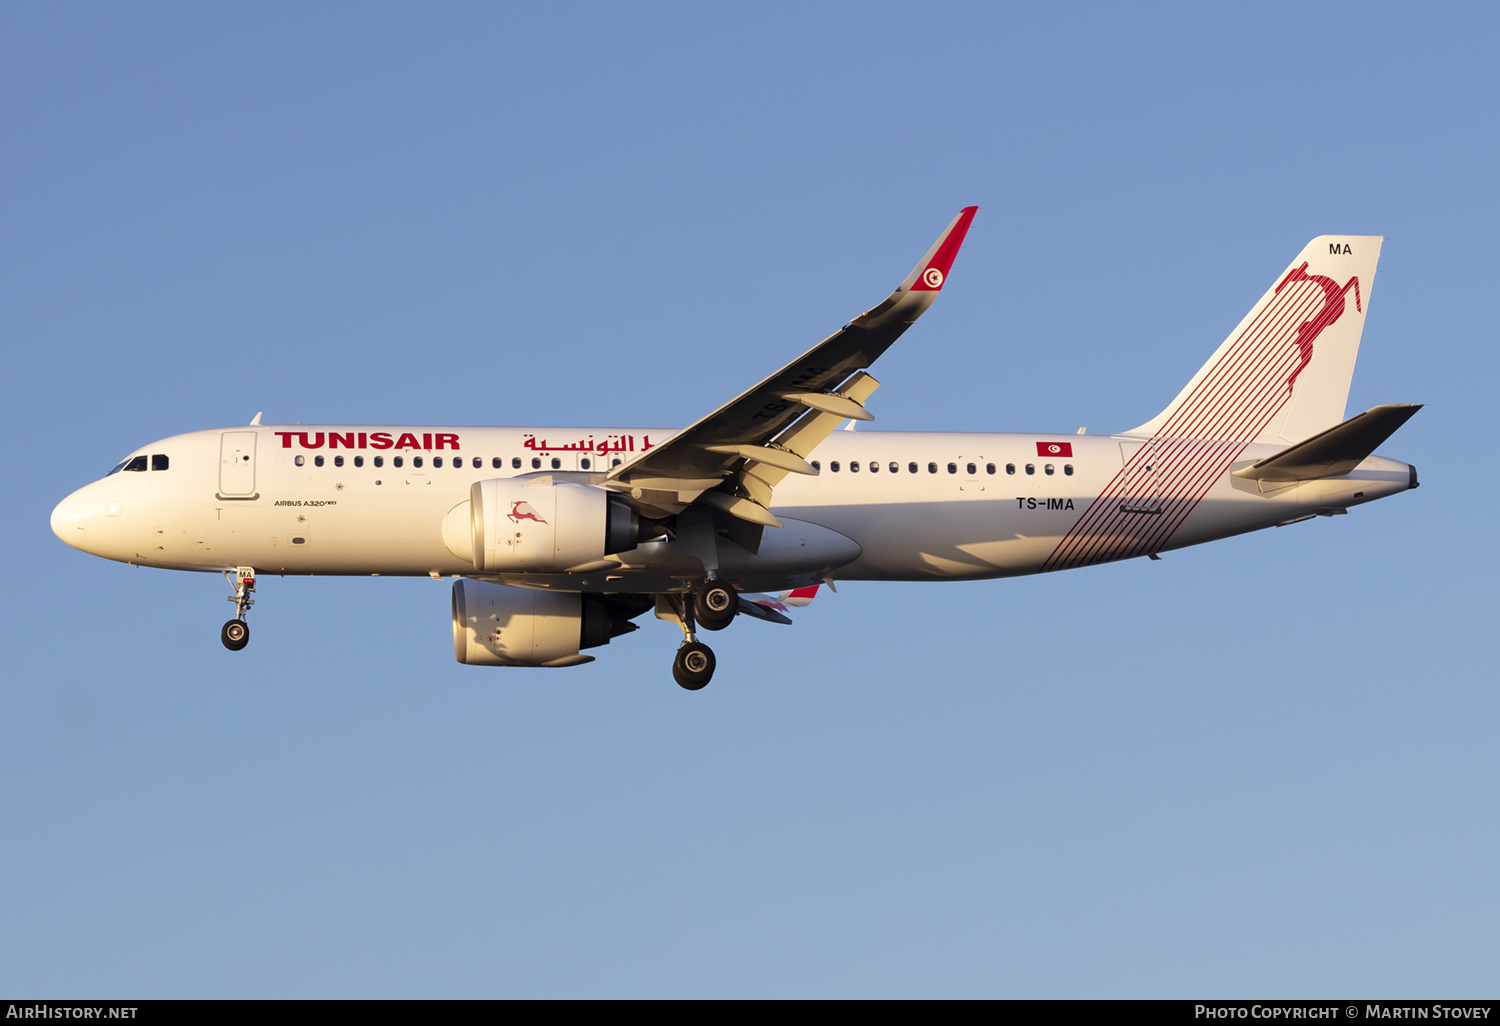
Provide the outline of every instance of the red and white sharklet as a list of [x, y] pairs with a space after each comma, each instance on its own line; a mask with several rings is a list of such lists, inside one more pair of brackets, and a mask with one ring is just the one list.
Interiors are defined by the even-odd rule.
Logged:
[[454, 575], [455, 653], [461, 661], [494, 665], [576, 665], [648, 609], [683, 628], [678, 681], [697, 688], [713, 673], [713, 659], [692, 628], [724, 628], [737, 612], [783, 624], [827, 582], [862, 580], [961, 580], [1034, 574], [1138, 557], [1355, 507], [1417, 486], [1413, 466], [1372, 454], [1418, 407], [1385, 405], [1346, 420], [1345, 406], [1382, 240], [1374, 236], [1322, 236], [1304, 248], [1170, 404], [1145, 425], [1117, 435], [836, 431], [845, 418], [870, 419], [866, 404], [879, 385], [868, 369], [928, 308], [946, 283], [977, 208], [966, 207], [887, 299], [772, 374], [684, 429], [615, 425], [572, 428], [344, 425], [252, 425], [181, 434], [138, 448], [112, 473], [65, 498], [52, 514], [53, 531], [76, 549], [123, 562], [186, 570], [236, 572], [238, 620], [225, 625], [225, 645], [244, 647], [243, 615], [255, 574]]

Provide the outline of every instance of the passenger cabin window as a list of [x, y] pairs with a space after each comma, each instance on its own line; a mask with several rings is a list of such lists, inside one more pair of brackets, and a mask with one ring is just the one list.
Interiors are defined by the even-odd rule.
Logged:
[[616, 467], [620, 466], [623, 461], [619, 458], [615, 458], [612, 462], [611, 466]]
[[364, 457], [361, 455], [356, 455], [353, 459], [353, 465], [357, 468], [363, 467], [364, 463]]
[[930, 462], [928, 465], [928, 472], [931, 474], [936, 474], [938, 471], [938, 465], [934, 462]]
[[890, 473], [898, 473], [900, 468], [899, 467], [899, 462], [891, 461], [888, 468]]
[[1054, 474], [1056, 468], [1051, 464], [1047, 464], [1044, 468], [1045, 474], [1050, 476]]
[[850, 461], [849, 468], [852, 473], [857, 473], [860, 467], [859, 463], [856, 461]]
[[314, 462], [316, 466], [320, 467], [324, 466], [325, 461], [324, 456], [318, 455], [314, 457]]
[[815, 471], [821, 471], [821, 461], [814, 460], [810, 464]]
[[1073, 465], [1067, 463], [1064, 467], [1064, 474], [1067, 476], [1072, 476], [1074, 472]]
[[914, 462], [908, 464], [908, 472], [912, 474], [917, 474], [919, 470], [918, 464]]
[[305, 464], [305, 457], [299, 454], [294, 457], [294, 464], [299, 467], [304, 466]]
[[840, 471], [840, 461], [832, 461], [830, 464], [831, 471], [836, 473]]
[[533, 457], [531, 461], [531, 465], [533, 469], [541, 469], [541, 461], [540, 457]]
[[876, 473], [880, 471], [880, 466], [878, 462], [870, 461], [869, 468], [871, 473]]
[[[511, 463], [512, 469], [520, 469], [522, 466], [522, 460], [518, 457], [513, 457]], [[498, 469], [501, 465], [501, 460], [497, 458], [494, 465]]]
[[968, 463], [966, 466], [966, 474], [971, 477], [977, 476], [977, 466], [973, 463]]
[[[472, 465], [474, 469], [482, 469], [482, 459], [476, 456], [472, 460]], [[501, 466], [501, 462], [499, 458], [495, 458], [494, 465], [497, 469]]]
[[1012, 463], [1008, 463], [1005, 468], [1007, 475], [1014, 475], [1016, 472], [1016, 466]]
[[334, 467], [344, 467], [344, 457], [341, 455], [336, 455], [333, 459]]
[[441, 468], [443, 465], [443, 458], [439, 456], [440, 457], [434, 457], [433, 464], [435, 468]]
[[384, 464], [383, 456], [376, 455], [378, 456], [373, 457], [373, 466], [376, 468], [381, 468]]
[[561, 462], [560, 458], [554, 457], [551, 460], [551, 468], [555, 470], [561, 468]]
[[996, 472], [996, 467], [994, 463], [990, 463], [986, 465], [986, 473], [989, 475], [994, 475]]
[[588, 458], [581, 458], [580, 465], [581, 469], [586, 470], [591, 470], [591, 460]]
[[129, 460], [123, 467], [124, 472], [145, 472], [147, 469], [147, 457], [144, 455], [139, 455]]
[[151, 458], [151, 469], [154, 471], [163, 471], [169, 469], [169, 460], [167, 455], [161, 454], [154, 454]]
[[947, 471], [950, 475], [957, 473], [957, 465], [954, 463], [947, 463]]
[[414, 468], [421, 468], [423, 465], [423, 457], [419, 456], [413, 457], [413, 464]]
[[403, 465], [403, 457], [399, 456], [395, 456], [392, 461], [393, 467], [397, 468], [401, 468]]
[[1029, 475], [1035, 475], [1035, 469], [1034, 465], [1029, 463], [1025, 465], [1025, 473]]

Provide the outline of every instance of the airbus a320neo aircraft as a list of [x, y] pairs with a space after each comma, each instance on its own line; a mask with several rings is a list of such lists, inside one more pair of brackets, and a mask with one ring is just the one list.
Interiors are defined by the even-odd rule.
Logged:
[[1382, 239], [1324, 235], [1306, 246], [1165, 410], [1139, 427], [1114, 435], [835, 431], [843, 421], [871, 421], [865, 404], [878, 385], [867, 369], [931, 305], [944, 285], [977, 208], [963, 209], [894, 293], [799, 357], [683, 430], [633, 426], [517, 428], [259, 424], [180, 434], [142, 447], [55, 507], [50, 524], [61, 540], [82, 551], [131, 564], [225, 573], [237, 614], [221, 630], [231, 650], [245, 647], [256, 574], [453, 575], [452, 626], [456, 659], [470, 665], [564, 667], [593, 660], [583, 653], [635, 628], [632, 620], [649, 611], [682, 629], [673, 675], [685, 689], [702, 688], [715, 672], [715, 656], [694, 631], [725, 629], [741, 614], [785, 624], [787, 606], [806, 605], [819, 584], [860, 580], [943, 581], [1026, 575], [1139, 557], [1349, 509], [1417, 486], [1415, 467], [1371, 454], [1420, 407], [1386, 404], [1344, 420], [1345, 406]]

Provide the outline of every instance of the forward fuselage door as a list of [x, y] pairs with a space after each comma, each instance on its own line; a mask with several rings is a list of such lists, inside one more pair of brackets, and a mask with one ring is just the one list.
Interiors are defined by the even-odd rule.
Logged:
[[257, 433], [253, 431], [233, 431], [222, 433], [218, 497], [224, 499], [252, 499], [258, 497], [255, 490], [255, 454]]
[[1157, 464], [1159, 453], [1154, 440], [1147, 442], [1120, 442], [1124, 473], [1124, 484], [1120, 512], [1148, 515], [1160, 514], [1162, 510]]

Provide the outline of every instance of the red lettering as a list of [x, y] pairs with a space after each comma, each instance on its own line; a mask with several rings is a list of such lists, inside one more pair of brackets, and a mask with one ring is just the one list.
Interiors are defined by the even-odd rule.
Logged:
[[353, 440], [355, 433], [351, 432], [340, 434], [341, 433], [328, 432], [328, 448], [333, 449], [342, 447], [345, 448], [354, 448]]
[[399, 438], [395, 443], [395, 448], [418, 448], [418, 441], [412, 433], [402, 433]]
[[321, 448], [324, 443], [324, 432], [319, 432], [313, 433], [313, 441], [308, 442], [308, 433], [304, 432], [299, 432], [299, 437], [302, 447], [313, 449]]
[[386, 432], [375, 432], [370, 434], [370, 447], [374, 449], [389, 449], [393, 447], [392, 439], [390, 434]]
[[450, 433], [440, 433], [436, 435], [436, 448], [440, 450], [446, 447], [450, 447], [455, 450], [460, 450], [459, 435]]
[[278, 431], [273, 433], [282, 438], [282, 448], [292, 448], [292, 443], [291, 439], [295, 432]]
[[358, 448], [363, 449], [367, 448], [367, 434], [364, 432], [358, 432]]
[[424, 433], [422, 437], [423, 439], [423, 448], [430, 451], [432, 447], [432, 437], [431, 433]]

